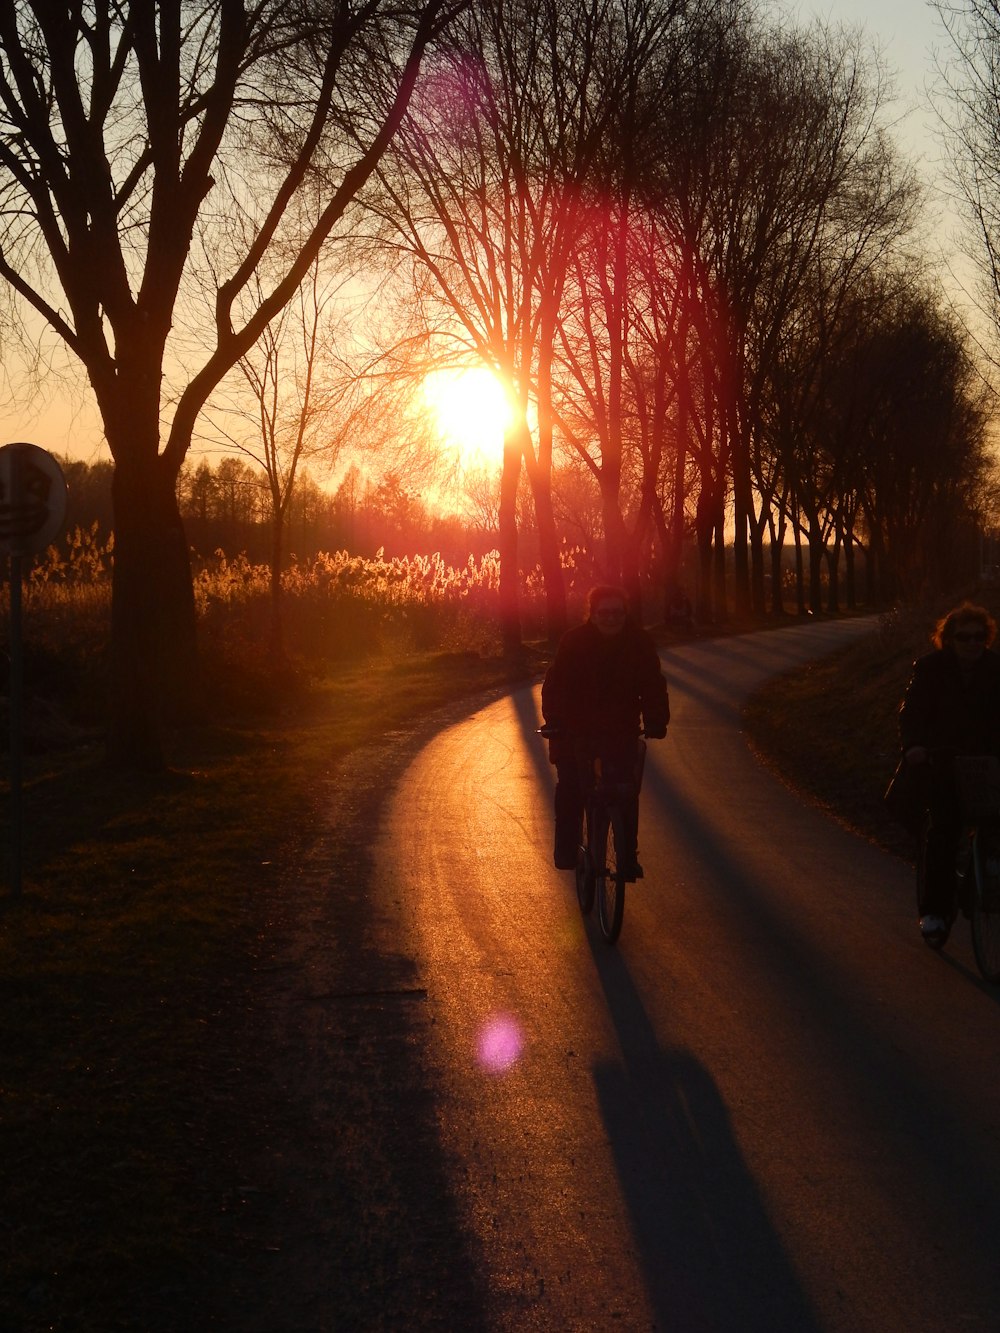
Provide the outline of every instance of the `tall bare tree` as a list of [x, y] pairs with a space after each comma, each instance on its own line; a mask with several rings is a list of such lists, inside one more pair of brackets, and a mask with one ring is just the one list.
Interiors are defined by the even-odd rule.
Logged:
[[[965, 220], [965, 250], [979, 279], [974, 297], [992, 335], [1000, 334], [1000, 6], [993, 0], [933, 0], [948, 39], [939, 56], [937, 104], [951, 183]], [[995, 346], [991, 354], [995, 366], [1000, 360]]]
[[[339, 271], [326, 269], [323, 256], [317, 256], [296, 295], [264, 330], [254, 348], [239, 360], [232, 406], [224, 413], [211, 405], [206, 413], [217, 432], [255, 462], [261, 471], [268, 501], [270, 540], [271, 624], [270, 649], [275, 665], [283, 665], [282, 585], [287, 521], [302, 464], [319, 457], [327, 471], [335, 464], [343, 439], [340, 414], [349, 386], [336, 372], [338, 359], [332, 353], [331, 328], [336, 322], [336, 303], [341, 284]], [[256, 281], [256, 305], [266, 296]]]
[[458, 325], [472, 350], [506, 381], [515, 410], [506, 443], [499, 509], [504, 629], [509, 646], [519, 640], [517, 494], [522, 466], [531, 485], [551, 636], [556, 637], [565, 623], [565, 599], [551, 495], [554, 425], [551, 391], [553, 354], [572, 255], [585, 241], [586, 195], [600, 157], [609, 153], [607, 134], [635, 72], [632, 67], [684, 6], [676, 0], [638, 4], [553, 0], [486, 0], [468, 11], [457, 46], [412, 105], [382, 177], [384, 214], [396, 222], [398, 241], [431, 279], [414, 279], [413, 290], [441, 313], [428, 326]]
[[[0, 275], [15, 300], [31, 309], [82, 363], [99, 409], [114, 464], [115, 548], [109, 758], [128, 766], [157, 767], [164, 762], [159, 723], [164, 702], [177, 704], [195, 689], [195, 641], [191, 581], [175, 486], [198, 416], [214, 389], [296, 292], [310, 265], [383, 154], [410, 100], [424, 54], [462, 0], [349, 0], [337, 5], [310, 0], [84, 0], [74, 4], [12, 0], [0, 7]], [[321, 169], [328, 184], [324, 206], [306, 234], [297, 234], [296, 199]], [[248, 283], [266, 273], [266, 294], [248, 316], [239, 317]]]

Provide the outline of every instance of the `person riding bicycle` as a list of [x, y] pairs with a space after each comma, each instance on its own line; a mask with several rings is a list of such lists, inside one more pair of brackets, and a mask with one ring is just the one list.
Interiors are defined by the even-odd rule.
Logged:
[[[611, 768], [632, 776], [639, 766], [641, 729], [650, 738], [663, 739], [670, 719], [667, 685], [653, 638], [629, 616], [627, 593], [618, 586], [600, 585], [592, 589], [587, 598], [588, 620], [564, 634], [542, 685], [542, 713], [545, 725], [556, 733], [549, 739], [549, 759], [556, 766], [554, 864], [559, 869], [574, 869], [581, 838], [586, 791], [595, 756]], [[633, 864], [627, 867], [627, 879], [641, 878], [643, 871], [637, 860], [638, 778], [626, 817]]]
[[986, 608], [964, 601], [938, 622], [933, 635], [934, 650], [916, 659], [898, 713], [900, 744], [906, 765], [922, 774], [925, 804], [930, 816], [925, 845], [925, 879], [918, 910], [921, 935], [931, 946], [940, 947], [946, 940], [957, 912], [955, 867], [962, 822], [962, 814], [954, 767], [948, 756], [956, 754], [1000, 754], [1000, 656], [990, 648], [997, 635], [997, 623]]

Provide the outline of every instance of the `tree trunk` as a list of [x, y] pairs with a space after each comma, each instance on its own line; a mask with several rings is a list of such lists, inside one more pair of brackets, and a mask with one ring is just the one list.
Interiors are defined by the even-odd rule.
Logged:
[[766, 506], [762, 501], [761, 514], [758, 519], [752, 513], [749, 517], [750, 539], [751, 607], [754, 614], [763, 615], [767, 611], [764, 547], [764, 533], [767, 522]]
[[717, 512], [715, 525], [714, 574], [714, 592], [715, 624], [726, 624], [729, 619], [729, 608], [727, 590], [726, 548], [725, 539], [725, 514], [721, 507]]
[[710, 624], [715, 623], [714, 588], [712, 576], [713, 562], [713, 534], [715, 527], [715, 505], [709, 484], [703, 474], [701, 490], [697, 501], [695, 522], [698, 552], [698, 580], [696, 592], [696, 617], [699, 623]]
[[115, 530], [110, 671], [111, 692], [107, 744], [108, 761], [117, 767], [154, 772], [165, 765], [160, 726], [195, 719], [203, 710], [197, 659], [195, 611], [189, 554], [177, 501], [174, 475], [155, 454], [134, 449], [118, 453], [112, 485]]
[[820, 615], [823, 609], [822, 592], [822, 566], [825, 553], [825, 546], [816, 520], [810, 516], [808, 536], [809, 564], [809, 607], [814, 615]]
[[505, 437], [504, 445], [498, 521], [500, 569], [499, 580], [500, 623], [503, 652], [509, 655], [518, 652], [522, 645], [521, 631], [518, 556], [517, 497], [522, 459], [522, 448], [513, 431]]
[[853, 518], [851, 518], [845, 527], [844, 540], [844, 571], [845, 599], [848, 610], [854, 611], [857, 607], [857, 578], [855, 540], [853, 528]]
[[552, 506], [551, 465], [545, 462], [551, 459], [551, 448], [540, 448], [538, 460], [533, 457], [526, 420], [520, 427], [526, 437], [523, 450], [523, 455], [531, 488], [539, 550], [539, 557], [546, 600], [546, 631], [549, 644], [556, 645], [566, 631], [568, 620], [565, 584], [560, 556], [559, 539]]
[[770, 540], [771, 597], [770, 611], [776, 617], [781, 617], [785, 614], [783, 581], [784, 575], [784, 540], [787, 524], [787, 520], [782, 509], [779, 505], [776, 512], [772, 510], [768, 517]]
[[837, 533], [834, 538], [833, 545], [826, 550], [828, 577], [827, 608], [830, 614], [839, 614], [840, 608], [839, 581], [839, 573], [841, 546], [841, 534]]
[[734, 528], [733, 543], [734, 558], [733, 569], [734, 603], [736, 614], [741, 617], [749, 615], [752, 609], [748, 539], [748, 529], [752, 521], [752, 493], [749, 452], [745, 434], [737, 418], [736, 403], [731, 400], [727, 403], [727, 418], [726, 426], [729, 442], [733, 483]]
[[804, 617], [807, 610], [805, 587], [805, 573], [801, 524], [797, 518], [794, 528], [795, 553], [796, 589], [796, 605], [798, 616]]
[[604, 461], [599, 478], [604, 546], [604, 576], [610, 584], [621, 584], [623, 580], [626, 534], [620, 508], [620, 496], [621, 480], [620, 461], [612, 458]]
[[271, 553], [270, 562], [270, 644], [273, 664], [280, 662], [284, 656], [282, 589], [281, 579], [283, 558], [284, 530], [284, 513], [277, 502], [276, 497], [272, 495]]

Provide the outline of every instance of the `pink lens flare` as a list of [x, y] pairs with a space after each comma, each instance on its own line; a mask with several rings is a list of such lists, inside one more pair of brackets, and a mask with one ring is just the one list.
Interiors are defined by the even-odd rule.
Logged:
[[489, 1074], [501, 1074], [507, 1072], [517, 1061], [523, 1050], [523, 1036], [517, 1020], [508, 1014], [498, 1014], [487, 1021], [480, 1030], [477, 1043], [478, 1063]]

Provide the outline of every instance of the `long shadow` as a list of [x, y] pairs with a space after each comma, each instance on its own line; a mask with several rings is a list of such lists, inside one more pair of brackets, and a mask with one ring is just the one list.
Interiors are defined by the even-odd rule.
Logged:
[[526, 689], [511, 696], [514, 711], [523, 734], [527, 751], [531, 758], [536, 771], [545, 786], [550, 790], [554, 787], [555, 771], [548, 759], [548, 743], [544, 738], [536, 734], [536, 730], [541, 724], [540, 712], [535, 700], [535, 691]]
[[690, 1050], [661, 1047], [622, 956], [593, 941], [596, 964], [622, 1049], [623, 1064], [602, 1062], [594, 1067], [595, 1084], [657, 1326], [675, 1333], [776, 1333], [781, 1330], [809, 1333], [820, 1328], [791, 1263], [773, 1229], [755, 1181], [736, 1142], [727, 1108], [710, 1073]]
[[[786, 667], [790, 670], [804, 666], [800, 641], [796, 641], [797, 628], [790, 627], [781, 630], [763, 631], [754, 635], [703, 640], [692, 646], [697, 655], [696, 661], [689, 661], [684, 650], [669, 649], [662, 652], [661, 656], [670, 687], [672, 705], [687, 694], [710, 707], [721, 717], [739, 718], [743, 702], [730, 696], [728, 685], [721, 691], [714, 688], [710, 668], [717, 662], [731, 663], [735, 661], [750, 666], [756, 666], [760, 656], [765, 661], [770, 674], [780, 674]], [[855, 640], [833, 639], [829, 642], [812, 640], [816, 658], [821, 659], [836, 652]]]
[[[600, 1063], [593, 1068], [597, 1095], [628, 1210], [648, 1297], [659, 1327], [678, 1333], [731, 1330], [735, 1333], [771, 1333], [784, 1329], [810, 1333], [819, 1329], [792, 1266], [770, 1224], [758, 1190], [736, 1142], [727, 1109], [709, 1072], [690, 1050], [661, 1048], [623, 958], [590, 934], [594, 957], [623, 1053], [624, 1063]], [[543, 743], [535, 733], [538, 722], [534, 694], [526, 691], [513, 696], [514, 709], [542, 786], [551, 790], [552, 774]]]
[[[994, 1004], [1000, 1006], [1000, 988], [996, 985], [985, 981], [978, 972], [969, 967], [945, 948], [935, 955], [941, 964], [951, 969], [977, 989]], [[969, 932], [969, 923], [960, 915], [952, 928], [952, 937], [956, 931]]]

